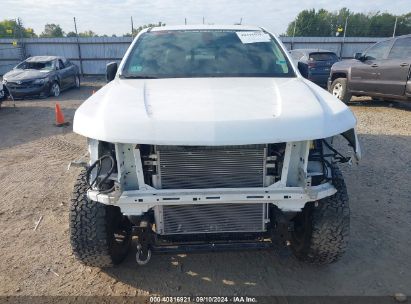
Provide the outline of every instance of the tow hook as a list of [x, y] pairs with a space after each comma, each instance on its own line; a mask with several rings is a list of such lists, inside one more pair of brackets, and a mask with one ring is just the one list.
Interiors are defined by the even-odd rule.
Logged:
[[136, 260], [137, 264], [141, 266], [145, 265], [150, 261], [151, 257], [151, 250], [148, 248], [145, 249], [147, 250], [143, 250], [143, 248], [141, 244], [138, 244], [137, 247]]
[[150, 244], [151, 246], [153, 240], [152, 239], [151, 225], [150, 225], [148, 220], [142, 220], [137, 228], [138, 243], [137, 247], [136, 260], [137, 264], [141, 266], [145, 265], [150, 261], [152, 253], [151, 254]]
[[68, 172], [71, 168], [72, 167], [78, 167], [87, 168], [88, 164], [89, 163], [83, 160], [88, 156], [88, 153], [87, 153], [80, 158], [80, 159], [72, 161], [68, 164], [67, 170]]

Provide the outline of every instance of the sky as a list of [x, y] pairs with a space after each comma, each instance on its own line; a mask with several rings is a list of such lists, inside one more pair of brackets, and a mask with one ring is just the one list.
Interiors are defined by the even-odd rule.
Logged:
[[76, 17], [79, 32], [91, 30], [101, 35], [105, 34], [110, 35], [115, 34], [120, 35], [131, 32], [130, 17], [133, 16], [135, 26], [162, 21], [168, 25], [184, 24], [184, 18], [190, 24], [201, 24], [205, 17], [205, 23], [216, 24], [231, 24], [240, 22], [242, 17], [243, 24], [261, 26], [276, 34], [281, 34], [285, 32], [288, 24], [296, 17], [301, 10], [314, 8], [318, 9], [323, 8], [333, 11], [346, 7], [355, 12], [387, 12], [400, 15], [411, 11], [411, 0], [321, 0], [183, 0], [85, 0], [81, 1], [75, 0], [0, 0], [0, 20], [7, 19], [21, 18], [25, 27], [33, 28], [38, 35], [42, 32], [46, 23], [60, 24], [66, 33], [74, 30], [73, 17]]

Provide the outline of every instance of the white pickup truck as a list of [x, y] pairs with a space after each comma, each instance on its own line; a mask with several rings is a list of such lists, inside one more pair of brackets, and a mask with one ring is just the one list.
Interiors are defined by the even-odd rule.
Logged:
[[127, 256], [133, 234], [138, 236], [136, 260], [141, 265], [146, 264], [153, 253], [256, 249], [270, 248], [277, 244], [288, 246], [299, 259], [312, 263], [324, 264], [336, 261], [345, 250], [349, 233], [349, 208], [346, 186], [336, 163], [350, 161], [351, 157], [344, 156], [332, 146], [334, 136], [342, 135], [353, 148], [355, 158], [360, 159], [360, 148], [355, 130], [356, 118], [347, 106], [322, 88], [303, 78], [288, 56], [286, 49], [276, 37], [260, 27], [202, 25], [154, 27], [143, 31], [136, 37], [119, 65], [112, 63], [107, 66], [107, 84], [78, 108], [74, 120], [74, 131], [88, 138], [89, 161], [75, 184], [70, 213], [70, 231], [72, 248], [76, 257], [89, 266], [107, 267], [119, 263]]

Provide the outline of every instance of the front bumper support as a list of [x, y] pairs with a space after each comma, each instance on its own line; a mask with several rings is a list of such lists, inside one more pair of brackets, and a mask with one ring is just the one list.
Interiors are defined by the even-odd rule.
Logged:
[[307, 202], [314, 201], [333, 195], [337, 191], [331, 183], [326, 183], [317, 186], [305, 187], [286, 187], [275, 184], [269, 187], [259, 188], [232, 188], [210, 189], [190, 189], [162, 190], [156, 189], [125, 191], [121, 193], [112, 192], [108, 194], [102, 194], [94, 190], [88, 190], [88, 196], [90, 200], [97, 201], [104, 204], [119, 206], [125, 215], [142, 215], [154, 206], [175, 205], [210, 204], [229, 203], [254, 203], [258, 204], [265, 203], [271, 203], [275, 205], [282, 211], [300, 211]]

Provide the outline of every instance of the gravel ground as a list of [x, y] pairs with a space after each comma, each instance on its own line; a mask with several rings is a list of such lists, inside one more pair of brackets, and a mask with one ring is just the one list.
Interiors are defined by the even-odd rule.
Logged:
[[[347, 253], [338, 263], [323, 267], [310, 266], [299, 262], [291, 256], [270, 251], [154, 256], [150, 264], [145, 267], [138, 267], [134, 260], [135, 248], [131, 251], [126, 261], [118, 267], [108, 270], [85, 267], [73, 258], [69, 244], [68, 225], [68, 207], [71, 191], [78, 169], [67, 170], [68, 161], [78, 158], [86, 152], [84, 138], [73, 133], [71, 127], [59, 128], [53, 126], [55, 101], [59, 101], [67, 119], [72, 122], [75, 109], [90, 95], [101, 86], [102, 82], [86, 79], [80, 90], [65, 91], [58, 99], [16, 101], [16, 108], [9, 102], [5, 103], [0, 111], [0, 232], [0, 295], [146, 295], [150, 294], [171, 295], [233, 295], [237, 294], [258, 295], [392, 295], [397, 292], [411, 294], [411, 239], [410, 235], [411, 207], [411, 106], [404, 103], [390, 103], [358, 100], [349, 105], [359, 120], [358, 126], [364, 157], [359, 166], [343, 167], [351, 202], [352, 217], [350, 246]], [[43, 217], [36, 231], [32, 230], [40, 217]]]

